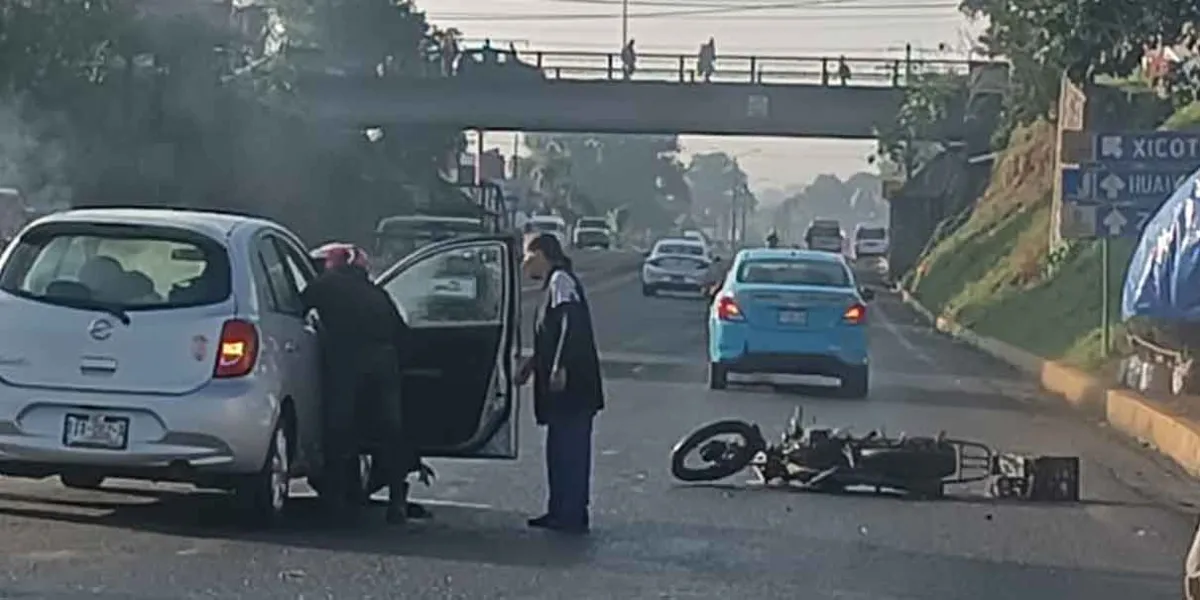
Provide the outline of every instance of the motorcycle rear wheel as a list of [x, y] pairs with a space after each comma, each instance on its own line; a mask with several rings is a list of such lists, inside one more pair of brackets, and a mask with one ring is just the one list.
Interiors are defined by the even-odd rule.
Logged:
[[[746, 468], [757, 453], [765, 448], [765, 443], [757, 427], [747, 422], [734, 420], [726, 420], [708, 424], [695, 431], [680, 441], [671, 452], [671, 473], [677, 479], [687, 482], [702, 482], [719, 480], [730, 476]], [[736, 435], [741, 437], [744, 443], [733, 447], [731, 451], [705, 468], [690, 468], [686, 463], [687, 456], [717, 436]]]

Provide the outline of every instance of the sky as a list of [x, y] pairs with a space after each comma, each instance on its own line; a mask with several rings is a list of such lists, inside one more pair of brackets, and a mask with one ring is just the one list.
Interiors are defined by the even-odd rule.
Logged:
[[[715, 39], [720, 70], [722, 54], [866, 58], [903, 58], [905, 45], [912, 44], [916, 58], [967, 58], [971, 40], [980, 25], [969, 23], [957, 10], [956, 0], [628, 0], [628, 31], [640, 54], [663, 53], [695, 55], [700, 44], [710, 37]], [[518, 50], [542, 50], [618, 52], [622, 45], [622, 0], [438, 0], [419, 3], [435, 25], [460, 29], [468, 47], [489, 39], [498, 47], [514, 44]], [[864, 141], [731, 137], [680, 136], [685, 153], [722, 150], [738, 158], [754, 189], [806, 184], [819, 174], [831, 173], [843, 178], [861, 170], [874, 171], [865, 159], [874, 149], [874, 142]], [[498, 147], [507, 154], [513, 147], [515, 134], [493, 133], [485, 134], [485, 147]]]

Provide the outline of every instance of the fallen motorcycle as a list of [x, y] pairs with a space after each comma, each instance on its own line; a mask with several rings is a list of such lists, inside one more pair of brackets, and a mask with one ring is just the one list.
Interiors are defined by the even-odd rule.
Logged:
[[[1044, 501], [1079, 501], [1079, 460], [1075, 457], [1035, 456], [1012, 453], [997, 453], [982, 443], [947, 438], [943, 433], [935, 437], [888, 437], [875, 430], [861, 436], [826, 428], [804, 427], [802, 409], [797, 407], [779, 443], [769, 445], [757, 425], [738, 420], [724, 420], [705, 425], [680, 441], [671, 453], [671, 473], [679, 480], [689, 482], [713, 481], [726, 478], [750, 467], [761, 482], [787, 484], [815, 491], [838, 492], [854, 487], [895, 490], [924, 498], [941, 498], [947, 485], [987, 481], [990, 493], [996, 497]], [[691, 468], [686, 461], [696, 451], [705, 465]], [[733, 442], [719, 438], [733, 435]]]

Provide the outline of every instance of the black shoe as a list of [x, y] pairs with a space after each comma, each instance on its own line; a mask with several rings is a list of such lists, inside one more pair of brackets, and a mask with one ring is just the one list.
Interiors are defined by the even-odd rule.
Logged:
[[433, 519], [432, 513], [424, 506], [420, 504], [412, 502], [408, 502], [406, 508], [406, 515], [408, 519], [423, 520]]
[[557, 524], [552, 514], [547, 513], [541, 516], [527, 520], [527, 524], [529, 527], [538, 528], [553, 529]]

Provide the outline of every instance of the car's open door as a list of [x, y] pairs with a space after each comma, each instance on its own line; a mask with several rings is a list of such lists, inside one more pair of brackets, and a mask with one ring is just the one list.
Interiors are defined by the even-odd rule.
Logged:
[[430, 244], [405, 257], [375, 279], [395, 301], [412, 332], [412, 347], [407, 349], [402, 382], [405, 417], [411, 425], [423, 456], [491, 458], [517, 458], [518, 399], [513, 361], [520, 311], [518, 240], [512, 235], [457, 237]]

